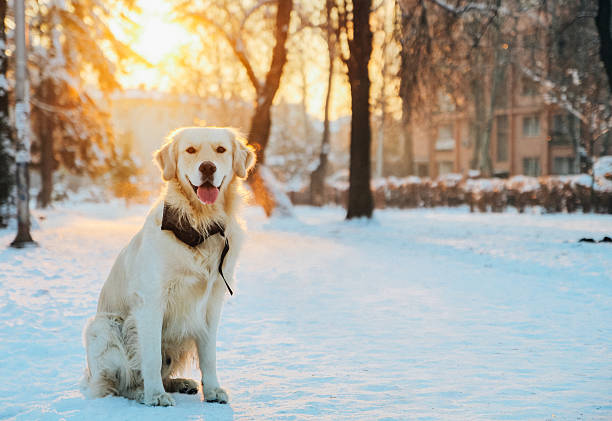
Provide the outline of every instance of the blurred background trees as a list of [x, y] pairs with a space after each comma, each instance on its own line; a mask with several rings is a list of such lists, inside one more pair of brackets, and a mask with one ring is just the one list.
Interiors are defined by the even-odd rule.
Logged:
[[41, 187], [37, 197], [38, 207], [46, 207], [51, 203], [53, 188], [54, 173], [59, 167], [70, 173], [95, 177], [112, 168], [118, 157], [114, 142], [109, 112], [106, 108], [109, 93], [120, 88], [116, 73], [124, 60], [137, 58], [131, 49], [116, 38], [108, 24], [112, 7], [123, 7], [124, 3], [115, 1], [85, 0], [67, 1], [31, 2], [29, 71], [31, 88], [32, 122], [34, 163], [40, 174]]
[[[591, 174], [594, 161], [601, 155], [612, 155], [610, 0], [507, 0], [377, 0], [372, 2], [344, 0], [209, 0], [198, 2], [179, 0], [28, 0], [30, 97], [34, 187], [38, 205], [44, 208], [73, 188], [98, 186], [118, 197], [143, 199], [159, 182], [149, 155], [175, 126], [195, 124], [228, 125], [240, 128], [257, 150], [260, 165], [249, 181], [256, 199], [268, 214], [291, 212], [285, 191], [306, 198], [302, 201], [321, 206], [340, 190], [334, 201], [348, 206], [348, 216], [371, 216], [373, 201], [369, 188], [382, 178], [415, 176], [432, 180], [452, 174], [465, 178]], [[0, 0], [0, 15], [4, 13], [4, 47], [0, 56], [0, 225], [6, 222], [13, 193], [11, 115], [13, 70], [12, 9]]]
[[0, 110], [0, 228], [6, 227], [10, 213], [10, 208], [11, 196], [14, 186], [14, 178], [13, 155], [14, 146], [12, 138], [12, 132], [11, 123], [9, 119], [9, 96], [10, 90], [7, 76], [9, 60], [7, 53], [8, 49], [7, 42], [7, 32], [5, 23], [7, 12], [7, 0], [0, 0]]

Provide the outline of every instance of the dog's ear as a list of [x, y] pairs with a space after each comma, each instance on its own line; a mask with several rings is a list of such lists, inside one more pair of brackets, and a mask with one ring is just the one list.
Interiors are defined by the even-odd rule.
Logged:
[[254, 149], [251, 145], [248, 145], [246, 139], [234, 132], [234, 137], [233, 141], [234, 145], [233, 158], [233, 169], [236, 175], [241, 178], [246, 178], [249, 170], [255, 165], [256, 157]]
[[176, 149], [176, 141], [174, 137], [170, 135], [167, 142], [158, 150], [154, 153], [154, 157], [156, 162], [160, 168], [162, 173], [162, 177], [164, 181], [169, 181], [176, 177], [176, 162], [177, 158]]

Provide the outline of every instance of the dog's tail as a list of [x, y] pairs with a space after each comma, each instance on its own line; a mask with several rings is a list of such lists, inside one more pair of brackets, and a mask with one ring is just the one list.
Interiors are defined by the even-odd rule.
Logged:
[[84, 338], [87, 354], [87, 366], [84, 378], [81, 384], [85, 395], [92, 398], [103, 397], [109, 395], [124, 395], [127, 390], [132, 389], [138, 386], [139, 378], [137, 368], [138, 359], [137, 352], [138, 348], [135, 324], [131, 318], [124, 320], [116, 315], [108, 314], [98, 314], [87, 322], [84, 333]]

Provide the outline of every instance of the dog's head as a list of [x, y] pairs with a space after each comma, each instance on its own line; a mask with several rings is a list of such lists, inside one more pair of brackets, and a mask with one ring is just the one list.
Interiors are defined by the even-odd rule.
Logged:
[[188, 127], [176, 130], [168, 136], [168, 141], [155, 154], [155, 159], [162, 172], [162, 178], [166, 181], [177, 180], [185, 191], [192, 192], [199, 201], [205, 205], [215, 203], [219, 193], [236, 177], [244, 178], [255, 163], [255, 155], [251, 146], [247, 145], [246, 140], [240, 137], [235, 130], [227, 128]]

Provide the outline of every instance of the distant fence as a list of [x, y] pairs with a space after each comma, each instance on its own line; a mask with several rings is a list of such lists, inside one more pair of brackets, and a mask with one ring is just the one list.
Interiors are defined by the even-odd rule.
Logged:
[[[373, 180], [372, 187], [376, 208], [409, 208], [469, 205], [471, 211], [488, 212], [501, 212], [510, 206], [514, 207], [520, 212], [524, 212], [526, 207], [539, 206], [549, 213], [582, 211], [612, 214], [612, 179], [605, 177], [597, 177], [594, 184], [591, 175], [533, 177], [517, 176], [508, 179], [490, 178], [469, 178], [456, 174], [449, 174], [434, 180], [416, 177], [398, 178], [392, 177]], [[327, 185], [324, 194], [324, 203], [346, 206], [348, 195], [348, 183], [338, 183]], [[310, 194], [308, 188], [300, 191], [288, 192], [293, 204], [310, 204]]]

